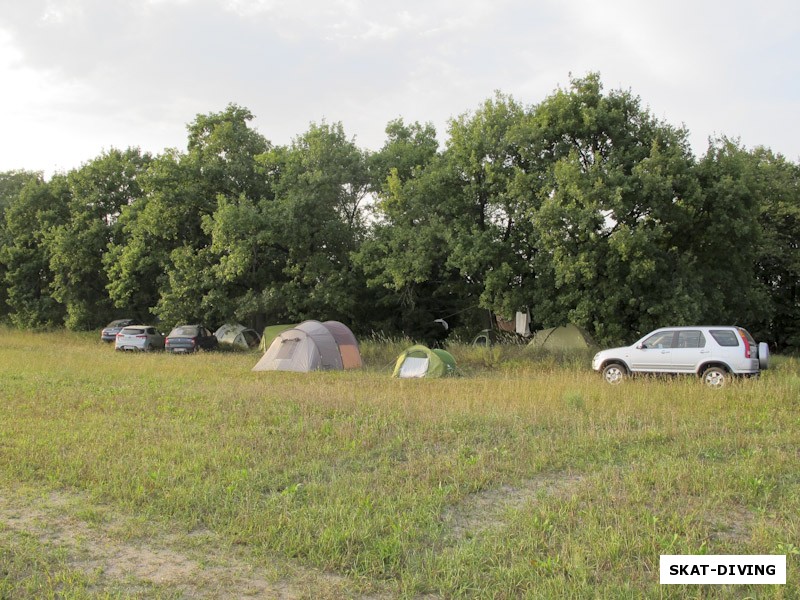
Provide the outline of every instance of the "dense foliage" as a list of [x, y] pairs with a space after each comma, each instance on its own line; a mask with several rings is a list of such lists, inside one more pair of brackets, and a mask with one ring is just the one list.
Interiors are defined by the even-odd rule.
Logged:
[[[110, 151], [72, 171], [45, 180], [40, 173], [0, 172], [0, 317], [17, 327], [95, 328], [120, 315], [164, 322], [201, 321], [213, 326], [233, 320], [256, 326], [311, 318], [344, 320], [359, 332], [375, 330], [433, 341], [457, 330], [466, 334], [487, 326], [490, 314], [508, 317], [527, 307], [536, 327], [576, 322], [602, 341], [628, 340], [656, 326], [705, 322], [742, 324], [781, 349], [800, 349], [800, 167], [765, 148], [746, 149], [737, 140], [712, 139], [704, 156], [696, 158], [689, 148], [687, 131], [654, 118], [629, 91], [604, 92], [599, 76], [592, 73], [530, 107], [498, 93], [474, 111], [451, 120], [443, 148], [430, 124], [390, 122], [384, 147], [374, 153], [359, 149], [340, 124], [314, 124], [288, 146], [275, 146], [249, 126], [253, 114], [239, 106], [197, 117], [188, 127], [187, 151], [170, 150], [154, 157], [134, 149]], [[436, 319], [446, 319], [451, 327], [447, 333]]]

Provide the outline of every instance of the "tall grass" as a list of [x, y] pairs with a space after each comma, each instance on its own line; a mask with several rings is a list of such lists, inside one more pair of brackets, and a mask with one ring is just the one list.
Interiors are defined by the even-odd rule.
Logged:
[[[188, 530], [206, 528], [250, 549], [266, 563], [276, 556], [390, 586], [399, 597], [433, 593], [445, 597], [744, 597], [785, 598], [800, 595], [796, 552], [800, 538], [800, 418], [800, 365], [796, 359], [781, 360], [759, 380], [740, 381], [723, 390], [708, 390], [695, 379], [640, 379], [612, 388], [587, 368], [585, 357], [530, 356], [522, 349], [449, 347], [462, 369], [462, 377], [437, 380], [391, 380], [388, 367], [406, 342], [364, 341], [366, 369], [360, 372], [295, 374], [249, 372], [258, 357], [248, 353], [211, 353], [189, 356], [119, 354], [84, 335], [2, 333], [0, 352], [0, 486], [35, 484], [55, 489], [73, 489], [152, 520], [177, 523]], [[658, 586], [659, 554], [789, 554], [788, 585], [781, 587], [691, 588]]]

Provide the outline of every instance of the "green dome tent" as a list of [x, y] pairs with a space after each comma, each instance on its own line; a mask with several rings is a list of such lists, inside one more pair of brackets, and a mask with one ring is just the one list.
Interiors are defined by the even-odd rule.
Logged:
[[580, 327], [570, 323], [564, 326], [550, 328], [536, 331], [528, 347], [533, 349], [559, 352], [577, 350], [585, 350], [595, 345], [594, 341], [590, 335]]
[[499, 337], [497, 333], [493, 330], [488, 329], [484, 329], [476, 335], [472, 342], [472, 346], [490, 346], [497, 343]]
[[496, 344], [509, 343], [518, 343], [523, 338], [515, 333], [490, 329], [481, 330], [473, 339], [471, 344], [474, 346], [484, 346], [488, 347]]
[[403, 352], [397, 359], [394, 371], [392, 376], [402, 378], [442, 377], [455, 374], [455, 360], [449, 352], [439, 349], [430, 349], [422, 345], [414, 345]]
[[224, 345], [241, 350], [248, 350], [258, 346], [261, 338], [257, 332], [252, 329], [239, 324], [225, 324], [218, 329], [215, 333], [220, 345]]

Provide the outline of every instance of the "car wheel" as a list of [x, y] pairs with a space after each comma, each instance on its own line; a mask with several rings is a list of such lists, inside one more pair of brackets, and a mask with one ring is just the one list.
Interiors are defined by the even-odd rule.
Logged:
[[708, 387], [717, 389], [725, 386], [730, 378], [729, 374], [723, 367], [710, 367], [704, 371], [702, 377], [704, 382]]
[[623, 381], [627, 375], [627, 372], [624, 366], [618, 363], [610, 363], [603, 368], [602, 375], [606, 382], [612, 385], [617, 385], [623, 382]]

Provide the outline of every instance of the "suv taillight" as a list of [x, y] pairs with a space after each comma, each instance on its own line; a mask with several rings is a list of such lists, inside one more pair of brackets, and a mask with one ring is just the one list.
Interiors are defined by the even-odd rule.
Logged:
[[742, 330], [739, 330], [739, 334], [743, 341], [745, 353], [745, 358], [751, 358], [751, 347], [746, 335]]

